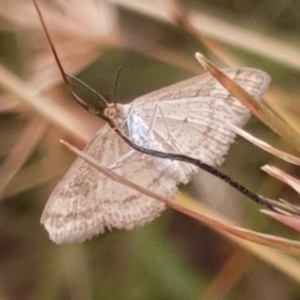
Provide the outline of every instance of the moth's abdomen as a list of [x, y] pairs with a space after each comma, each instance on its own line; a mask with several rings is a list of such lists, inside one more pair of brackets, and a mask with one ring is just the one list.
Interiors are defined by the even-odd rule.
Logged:
[[[139, 115], [133, 112], [128, 116], [127, 123], [127, 128], [129, 135], [130, 139], [136, 144], [145, 148], [146, 148], [163, 152], [166, 152], [166, 150], [160, 142], [156, 140], [151, 127], [147, 125]], [[179, 183], [188, 183], [189, 179], [186, 175], [181, 166], [179, 162], [167, 159], [163, 159], [155, 157], [151, 157], [152, 161], [153, 160], [158, 171], [168, 175], [175, 179]]]

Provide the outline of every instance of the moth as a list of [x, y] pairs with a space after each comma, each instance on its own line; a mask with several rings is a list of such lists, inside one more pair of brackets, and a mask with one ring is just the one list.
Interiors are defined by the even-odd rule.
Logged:
[[[103, 116], [114, 124], [135, 144], [150, 149], [171, 153], [179, 153], [198, 159], [211, 166], [220, 165], [235, 137], [230, 125], [243, 126], [250, 116], [247, 109], [229, 94], [208, 72], [140, 97], [128, 104], [111, 103], [104, 109]], [[159, 216], [165, 208], [165, 204], [109, 179], [103, 175], [81, 158], [77, 158], [52, 192], [41, 216], [41, 222], [48, 232], [51, 240], [58, 244], [65, 243], [82, 242], [108, 229], [116, 228], [129, 230], [137, 226], [142, 226]], [[107, 123], [98, 130], [91, 142], [84, 149], [85, 154], [97, 160], [99, 164], [142, 187], [172, 201], [180, 183], [186, 184], [197, 170], [197, 166], [181, 162], [145, 155], [132, 149], [124, 141]], [[270, 78], [265, 72], [256, 69], [244, 68], [226, 69], [222, 71], [255, 98], [259, 99], [269, 86]], [[47, 38], [65, 81], [67, 81], [38, 6], [35, 0], [33, 0]]]
[[[136, 144], [148, 148], [166, 152], [182, 154], [196, 158], [211, 166], [217, 166], [222, 163], [227, 152], [235, 137], [235, 133], [230, 128], [230, 124], [241, 127], [245, 124], [250, 115], [249, 111], [210, 75], [206, 73], [172, 85], [140, 97], [128, 104], [109, 103], [104, 111], [104, 116], [112, 121], [127, 136]], [[82, 242], [109, 229], [115, 228], [129, 230], [137, 226], [142, 226], [159, 216], [165, 208], [164, 204], [116, 182], [110, 180], [100, 173], [81, 158], [77, 158], [53, 191], [44, 209], [41, 220], [49, 234], [50, 239], [58, 244], [65, 243]], [[102, 165], [123, 177], [172, 201], [179, 184], [186, 184], [197, 170], [195, 166], [185, 163], [144, 155], [130, 148], [115, 132], [108, 124], [99, 129], [93, 139], [84, 150], [85, 154], [94, 158]], [[259, 99], [268, 88], [271, 78], [264, 72], [256, 69], [246, 68], [229, 69], [221, 70], [255, 98]]]

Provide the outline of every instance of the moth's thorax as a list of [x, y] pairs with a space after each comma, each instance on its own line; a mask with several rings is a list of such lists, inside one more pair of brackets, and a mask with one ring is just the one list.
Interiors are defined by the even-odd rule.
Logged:
[[105, 109], [103, 115], [104, 113], [104, 116], [111, 120], [116, 125], [121, 125], [124, 121], [125, 120], [128, 113], [128, 109], [126, 105], [124, 105], [116, 103], [110, 103]]

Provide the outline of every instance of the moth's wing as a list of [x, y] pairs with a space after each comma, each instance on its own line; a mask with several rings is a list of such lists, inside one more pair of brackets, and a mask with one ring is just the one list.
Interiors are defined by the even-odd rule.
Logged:
[[[83, 242], [102, 232], [107, 228], [131, 229], [136, 226], [141, 226], [159, 216], [166, 206], [162, 203], [143, 195], [136, 191], [109, 179], [92, 167], [81, 158], [77, 158], [52, 193], [44, 209], [41, 220], [49, 234], [51, 240], [57, 243]], [[169, 176], [164, 176], [157, 171], [152, 161], [142, 159], [141, 154], [136, 153], [118, 167], [114, 172], [145, 188], [155, 192], [169, 200], [177, 191], [176, 181]], [[84, 152], [98, 161], [100, 165], [108, 167], [131, 149], [111, 129], [107, 124], [97, 132], [95, 138], [85, 147]]]
[[[249, 111], [238, 101], [232, 97], [226, 89], [220, 84], [208, 73], [206, 73], [159, 90], [136, 99], [132, 103], [132, 109], [143, 117], [143, 119], [147, 124], [151, 124], [154, 114], [156, 114], [153, 129], [157, 137], [163, 144], [165, 149], [170, 152], [176, 152], [197, 158], [210, 165], [215, 166], [221, 164], [231, 144], [234, 140], [235, 134], [227, 124], [232, 124], [238, 126], [242, 126], [248, 119], [250, 115]], [[227, 69], [221, 70], [225, 73], [255, 98], [259, 99], [269, 86], [270, 78], [265, 72], [259, 70], [246, 68], [240, 68], [238, 69]], [[193, 167], [181, 164], [186, 174], [196, 171]]]

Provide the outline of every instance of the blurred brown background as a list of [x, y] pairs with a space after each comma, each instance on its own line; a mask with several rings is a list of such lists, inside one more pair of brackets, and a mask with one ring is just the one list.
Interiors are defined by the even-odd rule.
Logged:
[[[57, 246], [48, 239], [46, 230], [39, 223], [40, 216], [51, 191], [75, 157], [58, 142], [62, 138], [82, 148], [102, 122], [85, 112], [75, 104], [64, 87], [31, 0], [0, 0], [0, 63], [27, 83], [28, 92], [32, 97], [40, 95], [48, 96], [57, 106], [41, 103], [30, 105], [2, 88], [0, 103], [0, 190], [1, 194], [0, 213], [0, 299], [221, 299], [299, 299], [300, 265], [297, 260], [292, 262], [296, 271], [291, 275], [284, 267], [287, 258], [283, 255], [272, 263], [250, 249], [240, 247], [233, 242], [183, 215], [169, 210], [151, 224], [129, 232], [114, 230], [80, 245]], [[117, 89], [117, 101], [128, 102], [141, 95], [203, 72], [193, 56], [196, 51], [204, 53], [219, 66], [234, 63], [264, 70], [273, 78], [273, 94], [265, 98], [268, 105], [298, 130], [300, 47], [300, 4], [296, 1], [271, 0], [255, 1], [180, 1], [199, 30], [218, 44], [207, 47], [175, 22], [175, 1], [62, 1], [38, 1], [55, 45], [67, 73], [77, 75], [85, 82], [108, 98], [112, 95], [118, 67], [123, 66]], [[183, 192], [246, 227], [280, 236], [297, 239], [296, 233], [260, 213], [259, 207], [218, 179], [201, 172], [191, 184], [182, 188]], [[259, 168], [266, 163], [273, 163], [297, 177], [299, 170], [281, 162], [257, 149], [239, 137], [221, 170], [256, 193], [276, 199], [280, 197], [299, 204], [298, 194], [264, 174]], [[293, 149], [253, 117], [246, 128], [257, 136], [284, 150], [296, 153]], [[96, 102], [90, 92], [75, 84], [73, 89], [86, 101]]]

